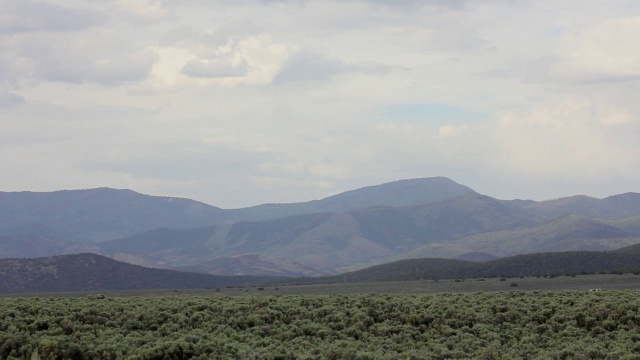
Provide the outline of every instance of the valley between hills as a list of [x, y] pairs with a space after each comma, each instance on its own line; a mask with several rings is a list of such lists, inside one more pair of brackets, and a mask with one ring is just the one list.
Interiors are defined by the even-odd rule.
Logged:
[[223, 209], [188, 199], [143, 195], [130, 190], [108, 189], [68, 190], [45, 193], [25, 192], [0, 192], [0, 292], [108, 290], [146, 288], [201, 288], [289, 282], [306, 283], [533, 276], [640, 271], [640, 203], [640, 193], [619, 194], [600, 199], [580, 195], [540, 202], [528, 200], [501, 200], [484, 195], [444, 177], [397, 181], [350, 191], [319, 200], [289, 204], [267, 204], [241, 209]]

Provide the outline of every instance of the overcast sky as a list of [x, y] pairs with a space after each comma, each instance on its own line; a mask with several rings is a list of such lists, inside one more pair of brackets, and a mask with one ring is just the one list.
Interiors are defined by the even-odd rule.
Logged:
[[353, 1], [257, 0], [253, 1], [171, 0], [0, 0], [0, 191], [44, 191], [101, 187], [126, 188], [149, 194], [186, 197], [229, 209], [269, 202], [306, 201], [361, 187], [406, 178], [446, 176], [479, 192], [502, 199], [525, 198], [541, 200], [579, 194], [601, 197], [640, 189], [640, 3], [636, 0], [497, 0]]

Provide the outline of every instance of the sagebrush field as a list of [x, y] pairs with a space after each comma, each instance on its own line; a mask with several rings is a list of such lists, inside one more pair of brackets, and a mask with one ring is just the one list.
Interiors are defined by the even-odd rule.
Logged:
[[101, 295], [79, 298], [0, 298], [0, 358], [7, 359], [466, 359], [640, 359], [640, 292], [633, 290], [620, 291], [580, 292], [515, 291], [426, 294], [389, 294], [236, 296], [108, 297]]

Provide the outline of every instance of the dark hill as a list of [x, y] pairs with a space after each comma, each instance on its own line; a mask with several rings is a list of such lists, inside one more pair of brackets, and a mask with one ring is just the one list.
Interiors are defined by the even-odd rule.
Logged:
[[[306, 281], [320, 283], [374, 281], [399, 281], [428, 279], [433, 280], [444, 279], [505, 277], [590, 274], [602, 272], [613, 272], [622, 271], [635, 272], [640, 271], [640, 255], [608, 252], [577, 251], [579, 252], [558, 252], [520, 255], [483, 262], [474, 262], [461, 260], [432, 258], [403, 260], [330, 277], [319, 278]], [[295, 281], [300, 283], [300, 278]]]
[[255, 284], [266, 281], [268, 278], [241, 276], [218, 276], [203, 274], [182, 272], [171, 270], [152, 269], [120, 262], [96, 254], [82, 253], [84, 254], [66, 255], [32, 259], [0, 259], [0, 293], [41, 292], [88, 291], [111, 290], [144, 289], [177, 289], [219, 287]]
[[432, 280], [458, 278], [470, 278], [474, 277], [478, 270], [478, 266], [475, 262], [452, 259], [446, 259], [433, 258], [429, 259], [416, 259], [404, 260], [376, 266], [327, 278], [319, 278], [320, 282], [366, 282], [389, 281], [403, 281], [428, 279]]
[[472, 252], [468, 253], [465, 253], [456, 258], [459, 260], [471, 261], [476, 262], [483, 262], [493, 260], [495, 260], [497, 257], [493, 255], [481, 252]]
[[640, 271], [640, 256], [628, 254], [622, 254], [611, 252], [587, 251], [569, 251], [565, 252], [557, 252], [521, 255], [489, 261], [482, 264], [484, 276], [496, 276], [509, 277], [538, 275], [543, 276], [548, 274], [565, 275], [588, 273], [613, 272], [621, 270], [632, 271]]
[[640, 244], [636, 244], [628, 246], [612, 251], [615, 253], [621, 254], [625, 254], [640, 255]]

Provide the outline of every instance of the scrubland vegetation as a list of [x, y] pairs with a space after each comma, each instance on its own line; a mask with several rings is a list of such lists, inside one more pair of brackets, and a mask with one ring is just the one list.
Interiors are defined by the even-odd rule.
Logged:
[[270, 296], [241, 296], [107, 297], [101, 295], [79, 298], [0, 298], [0, 358], [5, 359], [466, 359], [640, 359], [640, 292], [635, 290], [594, 292], [582, 291], [549, 292], [545, 291], [520, 291], [420, 294], [378, 294]]

